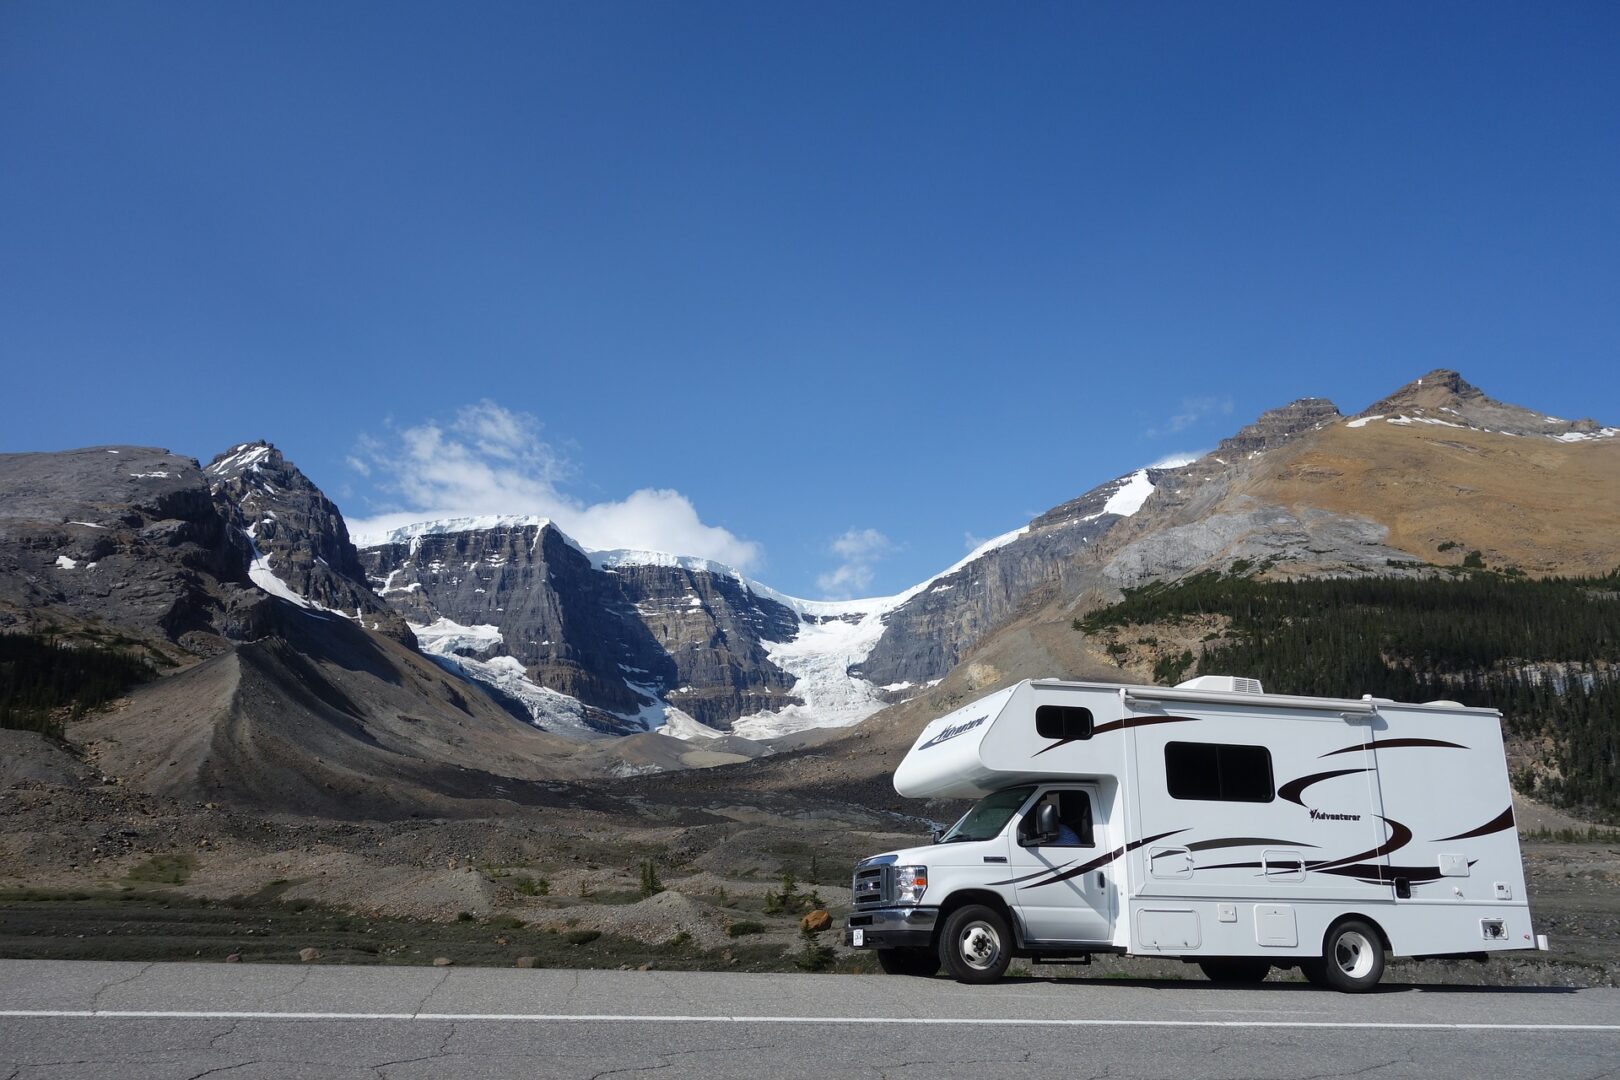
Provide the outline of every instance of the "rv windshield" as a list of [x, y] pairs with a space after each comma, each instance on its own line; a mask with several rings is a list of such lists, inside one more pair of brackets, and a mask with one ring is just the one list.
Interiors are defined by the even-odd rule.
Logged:
[[940, 843], [979, 841], [991, 839], [999, 834], [1014, 814], [1036, 789], [1032, 784], [998, 791], [982, 798], [940, 839]]

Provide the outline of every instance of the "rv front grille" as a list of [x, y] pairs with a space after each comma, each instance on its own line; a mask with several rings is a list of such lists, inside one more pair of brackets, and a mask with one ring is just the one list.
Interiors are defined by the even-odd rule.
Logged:
[[889, 902], [892, 896], [892, 886], [890, 868], [882, 865], [858, 869], [854, 876], [852, 885], [853, 905], [856, 909], [877, 907]]

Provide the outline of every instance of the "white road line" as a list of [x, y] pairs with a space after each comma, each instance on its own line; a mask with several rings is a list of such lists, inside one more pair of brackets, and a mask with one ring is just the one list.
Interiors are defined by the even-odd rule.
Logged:
[[693, 1023], [1000, 1026], [1307, 1029], [1607, 1032], [1620, 1033], [1620, 1024], [1318, 1021], [1105, 1019], [1080, 1018], [1054, 1019], [956, 1017], [843, 1017], [744, 1015], [509, 1014], [505, 1013], [384, 1013], [127, 1010], [38, 1010], [0, 1010], [0, 1018], [142, 1019], [332, 1022], [380, 1021], [550, 1023]]

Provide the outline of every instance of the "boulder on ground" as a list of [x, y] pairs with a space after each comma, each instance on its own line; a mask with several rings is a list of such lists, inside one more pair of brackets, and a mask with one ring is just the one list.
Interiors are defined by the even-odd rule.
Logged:
[[439, 957], [435, 957], [432, 962], [433, 966], [440, 967], [451, 966], [453, 962], [450, 958], [441, 956]]
[[530, 969], [539, 967], [538, 958], [533, 956], [521, 956], [516, 959], [515, 967], [523, 969]]
[[299, 959], [303, 962], [310, 962], [320, 959], [322, 954], [318, 949], [311, 947], [306, 947], [299, 951]]
[[831, 924], [831, 920], [829, 912], [823, 909], [817, 909], [805, 915], [801, 920], [801, 928], [813, 933], [819, 933], [829, 928]]

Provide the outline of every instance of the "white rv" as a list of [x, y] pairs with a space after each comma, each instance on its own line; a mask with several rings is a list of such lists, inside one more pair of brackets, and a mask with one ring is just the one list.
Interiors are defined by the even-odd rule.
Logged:
[[1343, 700], [1266, 694], [1255, 680], [1207, 676], [1170, 688], [1039, 680], [1021, 682], [939, 718], [925, 727], [895, 773], [895, 790], [913, 798], [976, 798], [976, 805], [931, 844], [867, 858], [856, 867], [845, 944], [873, 950], [890, 973], [934, 974], [942, 965], [961, 982], [999, 979], [1011, 958], [1087, 961], [1095, 953], [1182, 958], [1217, 980], [1258, 981], [1273, 967], [1299, 967], [1312, 982], [1346, 991], [1369, 991], [1382, 976], [1385, 955], [1484, 959], [1493, 951], [1547, 948], [1531, 927], [1498, 713], [1443, 701], [1408, 705], [1382, 699]]

